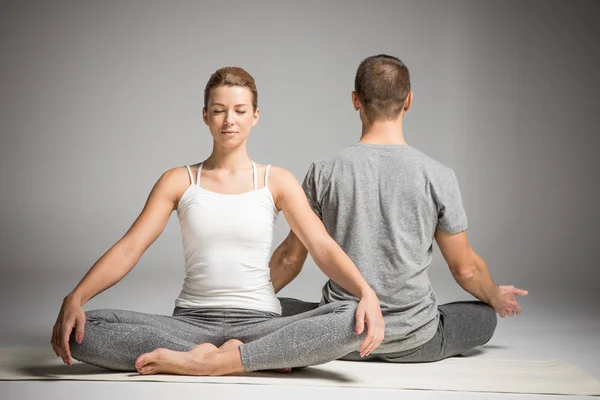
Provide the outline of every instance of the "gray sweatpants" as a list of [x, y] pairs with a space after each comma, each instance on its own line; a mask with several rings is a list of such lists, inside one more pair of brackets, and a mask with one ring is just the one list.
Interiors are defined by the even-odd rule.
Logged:
[[358, 350], [365, 334], [357, 335], [354, 331], [357, 302], [346, 301], [329, 304], [287, 317], [281, 317], [272, 313], [241, 309], [192, 309], [176, 308], [172, 316], [155, 315], [129, 311], [113, 310], [96, 310], [86, 312], [86, 322], [83, 342], [79, 345], [71, 336], [70, 345], [73, 358], [94, 365], [114, 370], [135, 371], [135, 360], [142, 354], [161, 348], [187, 352], [200, 343], [210, 343], [218, 347], [230, 339], [237, 339], [245, 343], [240, 348], [242, 363], [245, 371], [299, 367], [324, 363]]
[[[433, 338], [418, 347], [398, 352], [391, 351], [387, 352], [385, 347], [394, 347], [393, 344], [389, 344], [384, 340], [378, 349], [369, 356], [361, 358], [358, 352], [351, 352], [339, 358], [344, 360], [359, 361], [412, 362], [431, 362], [458, 355], [489, 342], [496, 328], [497, 318], [493, 309], [487, 304], [477, 301], [463, 301], [438, 306], [439, 322], [436, 333]], [[283, 316], [295, 315], [315, 309], [320, 303], [312, 303], [290, 298], [280, 298]], [[388, 330], [388, 319], [398, 317], [391, 315], [383, 315], [386, 322], [386, 336], [392, 336]]]

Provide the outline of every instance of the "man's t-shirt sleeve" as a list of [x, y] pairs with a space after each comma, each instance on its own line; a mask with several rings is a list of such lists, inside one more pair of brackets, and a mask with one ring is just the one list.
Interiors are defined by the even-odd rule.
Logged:
[[436, 200], [438, 216], [438, 221], [437, 228], [443, 232], [449, 234], [455, 234], [467, 230], [467, 217], [464, 209], [457, 179], [454, 172], [451, 169], [446, 176], [438, 182], [438, 187], [434, 192], [436, 195]]
[[320, 190], [318, 182], [318, 172], [315, 163], [313, 162], [310, 167], [305, 177], [302, 185], [307, 198], [310, 205], [317, 216], [322, 220], [321, 208], [319, 202], [320, 195], [319, 197]]

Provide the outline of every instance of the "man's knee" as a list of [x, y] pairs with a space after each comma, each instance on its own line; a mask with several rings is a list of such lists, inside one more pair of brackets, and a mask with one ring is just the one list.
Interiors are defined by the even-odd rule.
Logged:
[[490, 341], [494, 333], [497, 326], [497, 317], [495, 312], [493, 308], [485, 303], [481, 303], [481, 325], [482, 333], [480, 341], [477, 345], [480, 346]]
[[298, 299], [292, 298], [279, 297], [280, 302], [282, 310], [282, 316], [284, 317], [291, 316], [314, 310], [314, 309], [318, 308], [319, 304], [320, 303], [306, 302]]
[[449, 329], [449, 337], [459, 341], [464, 345], [468, 345], [468, 349], [457, 349], [461, 351], [480, 346], [488, 342], [492, 337], [495, 331], [497, 324], [497, 318], [495, 312], [492, 307], [487, 304], [480, 301], [465, 301], [447, 304], [439, 307], [445, 321], [444, 325]]

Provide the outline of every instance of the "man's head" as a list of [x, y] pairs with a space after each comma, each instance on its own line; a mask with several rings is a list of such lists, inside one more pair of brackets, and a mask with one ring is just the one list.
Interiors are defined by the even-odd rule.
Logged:
[[386, 121], [398, 119], [401, 113], [409, 109], [412, 99], [412, 94], [410, 90], [410, 82], [409, 71], [403, 62], [395, 57], [381, 54], [369, 57], [362, 61], [358, 68], [355, 79], [355, 90], [353, 94], [353, 101], [355, 108], [361, 110], [361, 116], [371, 123], [378, 121]]

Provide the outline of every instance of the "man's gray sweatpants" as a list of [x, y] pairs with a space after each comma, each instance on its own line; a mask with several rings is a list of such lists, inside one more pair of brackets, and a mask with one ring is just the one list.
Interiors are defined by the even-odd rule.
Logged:
[[176, 308], [172, 317], [117, 310], [97, 310], [86, 312], [86, 322], [83, 342], [79, 344], [71, 336], [70, 345], [72, 356], [77, 360], [109, 369], [125, 371], [135, 371], [135, 360], [142, 354], [161, 348], [179, 351], [188, 351], [202, 343], [210, 343], [218, 347], [230, 339], [238, 339], [244, 343], [240, 348], [243, 367], [246, 372], [260, 370], [310, 366], [328, 362], [358, 350], [366, 334], [355, 334], [355, 315], [357, 303], [352, 301], [343, 301], [329, 304], [287, 317], [281, 317], [272, 313], [241, 309], [192, 309]]

